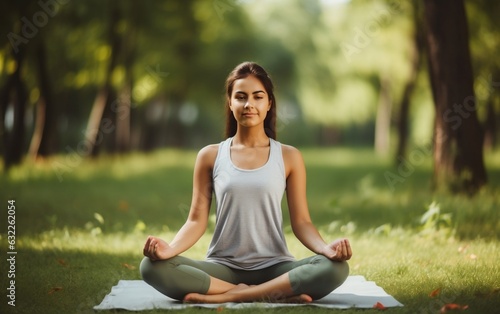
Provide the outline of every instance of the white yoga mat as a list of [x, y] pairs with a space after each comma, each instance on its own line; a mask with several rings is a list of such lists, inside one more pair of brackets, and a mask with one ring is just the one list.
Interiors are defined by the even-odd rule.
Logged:
[[312, 303], [304, 304], [272, 303], [235, 303], [213, 304], [186, 304], [167, 297], [156, 290], [141, 280], [120, 280], [116, 286], [112, 287], [111, 291], [103, 300], [100, 304], [94, 307], [94, 310], [106, 310], [119, 309], [135, 311], [158, 309], [183, 309], [189, 307], [217, 308], [222, 306], [228, 308], [242, 308], [255, 307], [264, 308], [292, 306], [314, 306], [328, 308], [344, 309], [349, 308], [373, 308], [375, 304], [380, 303], [386, 307], [397, 307], [403, 305], [387, 293], [380, 287], [371, 281], [367, 281], [363, 276], [349, 276], [342, 286], [338, 288], [333, 292], [325, 297]]

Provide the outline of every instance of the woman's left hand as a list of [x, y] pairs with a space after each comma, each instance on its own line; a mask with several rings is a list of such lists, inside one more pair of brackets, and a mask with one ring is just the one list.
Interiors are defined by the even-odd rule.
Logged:
[[325, 246], [322, 254], [328, 258], [335, 261], [344, 261], [349, 260], [352, 256], [352, 252], [350, 244], [348, 239], [342, 238], [344, 239], [338, 239]]

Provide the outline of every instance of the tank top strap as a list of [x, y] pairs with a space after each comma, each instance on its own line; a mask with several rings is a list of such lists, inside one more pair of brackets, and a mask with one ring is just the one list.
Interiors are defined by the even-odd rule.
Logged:
[[270, 139], [270, 150], [269, 161], [273, 163], [274, 164], [278, 165], [279, 169], [283, 175], [284, 177], [285, 175], [285, 169], [283, 157], [282, 152], [282, 147], [281, 143], [271, 138]]

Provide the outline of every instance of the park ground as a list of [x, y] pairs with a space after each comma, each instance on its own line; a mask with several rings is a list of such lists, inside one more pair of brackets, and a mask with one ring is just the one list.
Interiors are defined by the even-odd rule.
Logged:
[[[120, 279], [140, 279], [138, 267], [142, 254], [142, 246], [148, 234], [160, 235], [169, 241], [185, 220], [189, 207], [195, 151], [165, 149], [146, 154], [132, 154], [125, 156], [105, 156], [91, 161], [75, 155], [56, 157], [35, 163], [26, 162], [0, 177], [0, 198], [2, 202], [1, 250], [2, 290], [8, 292], [9, 256], [7, 225], [15, 215], [15, 307], [8, 305], [9, 298], [3, 293], [0, 305], [0, 313], [93, 313], [93, 309]], [[487, 152], [486, 159], [490, 184], [473, 197], [442, 192], [432, 192], [430, 179], [432, 172], [431, 157], [416, 148], [404, 167], [394, 167], [389, 159], [375, 156], [370, 149], [356, 148], [302, 149], [308, 172], [308, 198], [312, 218], [327, 241], [346, 236], [351, 240], [354, 254], [350, 263], [351, 273], [375, 282], [406, 306], [388, 309], [388, 313], [438, 313], [447, 303], [468, 307], [463, 313], [500, 313], [500, 213], [500, 152]], [[230, 310], [219, 308], [218, 312], [253, 313], [324, 313], [332, 311], [308, 307], [273, 309]], [[289, 226], [284, 202], [285, 230], [290, 251], [298, 258], [311, 255], [294, 237]], [[214, 219], [213, 214], [207, 234], [185, 255], [195, 258], [203, 258], [209, 242]], [[341, 313], [376, 313], [379, 309], [363, 310], [342, 310]], [[205, 313], [217, 311], [197, 308], [183, 311], [189, 313]], [[9, 201], [15, 201], [15, 212], [8, 212]]]

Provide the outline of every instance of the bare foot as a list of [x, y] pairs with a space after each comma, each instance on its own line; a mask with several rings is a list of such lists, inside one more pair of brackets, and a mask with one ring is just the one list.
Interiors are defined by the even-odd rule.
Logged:
[[184, 301], [190, 303], [217, 303], [234, 302], [238, 302], [234, 300], [237, 295], [236, 293], [240, 292], [247, 289], [252, 286], [241, 283], [224, 293], [220, 294], [213, 295], [209, 295], [194, 293], [187, 294], [184, 298]]
[[183, 301], [187, 303], [220, 303], [233, 302], [237, 302], [236, 300], [237, 294], [227, 294], [227, 293], [215, 295], [207, 295], [196, 293], [190, 293], [185, 296]]
[[273, 301], [276, 303], [300, 303], [298, 304], [305, 303], [311, 303], [313, 300], [309, 295], [305, 294], [300, 294], [302, 295], [292, 296], [284, 299]]
[[215, 303], [238, 302], [254, 302], [285, 303], [311, 303], [313, 300], [309, 295], [303, 294], [295, 296], [291, 296], [286, 298], [281, 299], [269, 298], [271, 297], [263, 298], [258, 298], [254, 299], [246, 297], [238, 292], [240, 292], [249, 288], [249, 286], [241, 284], [225, 293], [216, 295], [207, 295], [195, 293], [191, 293], [185, 296], [184, 302], [191, 303]]

